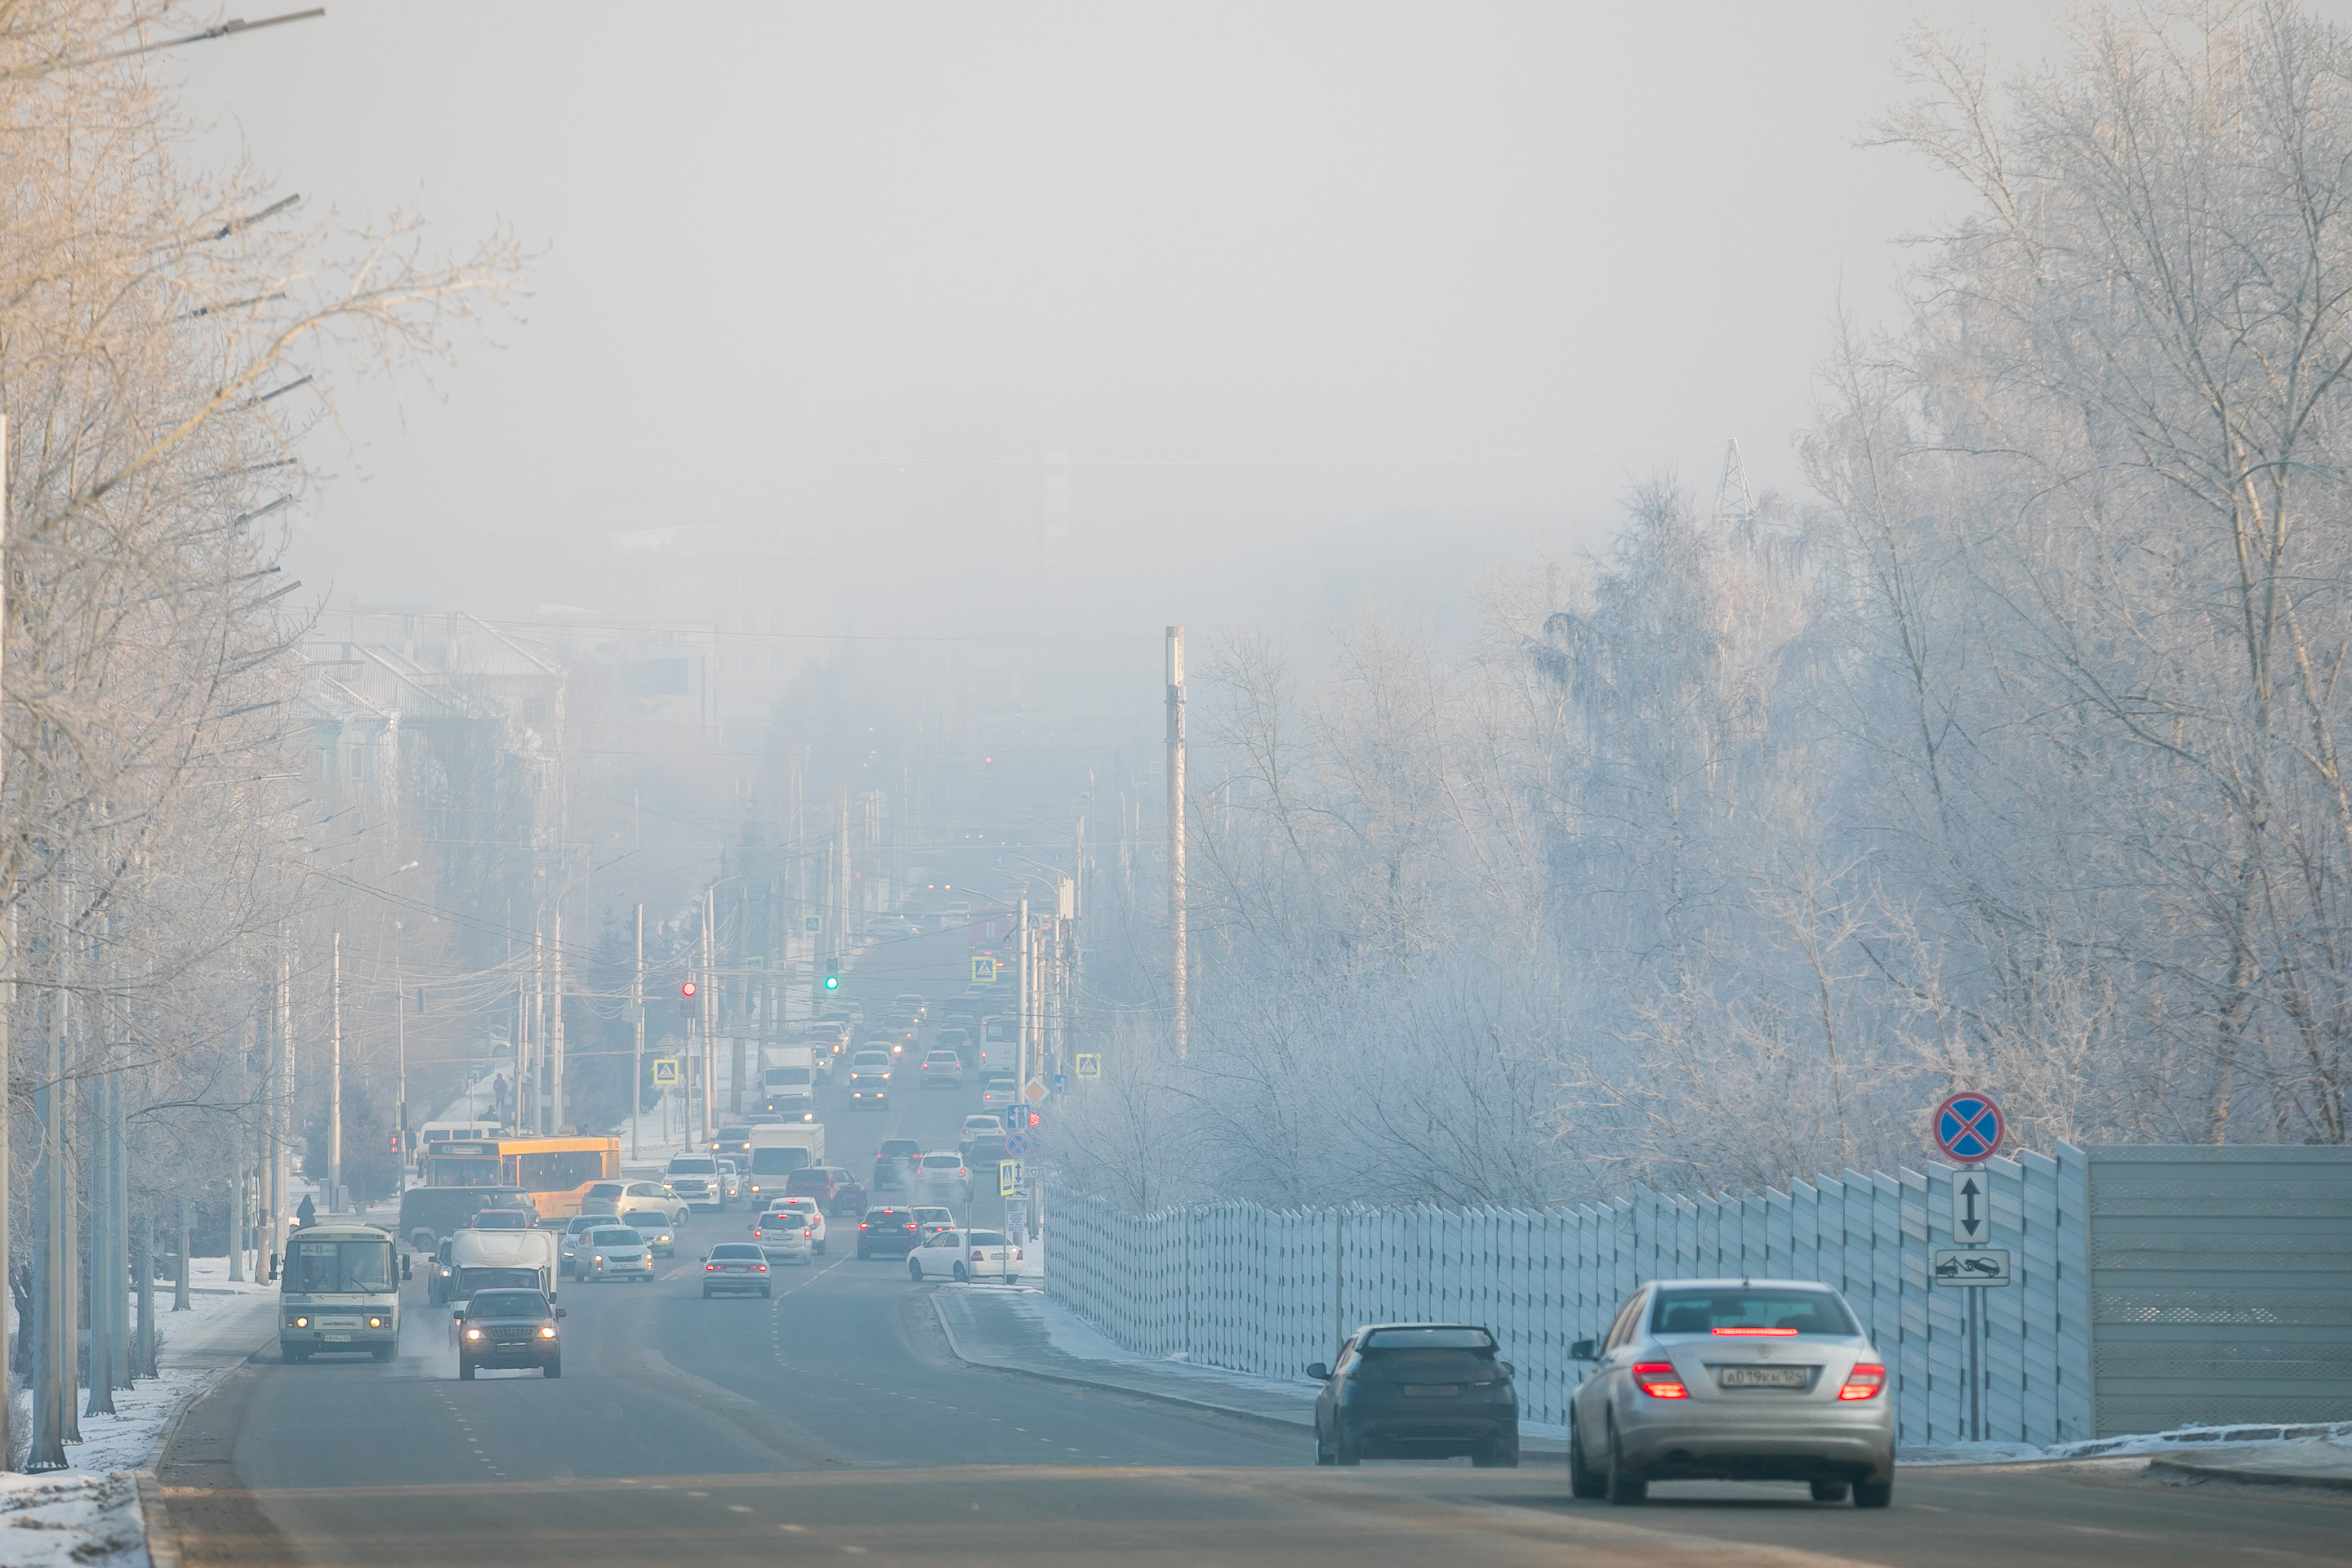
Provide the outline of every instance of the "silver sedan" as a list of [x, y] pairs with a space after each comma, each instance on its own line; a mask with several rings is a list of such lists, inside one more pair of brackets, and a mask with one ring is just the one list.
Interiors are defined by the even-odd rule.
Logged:
[[1814, 1500], [1884, 1509], [1891, 1500], [1895, 1437], [1894, 1396], [1885, 1359], [1837, 1291], [1819, 1283], [1779, 1280], [1658, 1280], [1634, 1292], [1599, 1346], [1580, 1341], [1570, 1353], [1595, 1364], [1571, 1397], [1570, 1469], [1574, 1496], [1640, 1503], [1653, 1479], [1786, 1479], [1810, 1482]]

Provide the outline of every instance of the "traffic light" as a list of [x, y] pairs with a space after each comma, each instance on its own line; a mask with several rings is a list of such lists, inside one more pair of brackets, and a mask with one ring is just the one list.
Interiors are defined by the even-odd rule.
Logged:
[[389, 1140], [389, 1152], [397, 1156], [402, 1152], [402, 1135], [396, 1131], [391, 1134]]
[[835, 991], [838, 989], [839, 984], [839, 978], [837, 973], [829, 965], [824, 979], [824, 986], [828, 991]]
[[1040, 1126], [1042, 1119], [1041, 1113], [1034, 1109], [1026, 1112], [1026, 1121], [1029, 1128], [1034, 1130]]
[[697, 984], [691, 981], [682, 983], [680, 989], [681, 1014], [689, 1018], [697, 1016], [698, 1010], [698, 992]]

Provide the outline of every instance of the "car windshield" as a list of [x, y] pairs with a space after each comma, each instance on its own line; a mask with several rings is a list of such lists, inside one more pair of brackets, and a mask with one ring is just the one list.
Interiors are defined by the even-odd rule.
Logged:
[[530, 1227], [530, 1216], [516, 1211], [482, 1210], [473, 1216], [473, 1227], [478, 1229], [522, 1229]]
[[923, 1157], [922, 1165], [928, 1169], [955, 1169], [961, 1167], [961, 1157], [939, 1154], [932, 1154]]
[[708, 1158], [679, 1157], [672, 1159], [667, 1167], [668, 1174], [713, 1174], [717, 1168], [715, 1160]]
[[283, 1279], [283, 1289], [289, 1293], [379, 1293], [392, 1291], [392, 1250], [389, 1239], [347, 1240], [323, 1238], [295, 1241]]
[[478, 1318], [502, 1317], [546, 1317], [550, 1310], [546, 1296], [538, 1290], [499, 1289], [477, 1292], [472, 1298], [468, 1309], [469, 1315]]
[[1651, 1320], [1651, 1332], [1771, 1337], [1812, 1334], [1852, 1336], [1859, 1331], [1837, 1297], [1824, 1289], [1728, 1287], [1725, 1288], [1660, 1289]]
[[591, 1237], [592, 1245], [606, 1247], [622, 1247], [640, 1245], [642, 1240], [640, 1235], [633, 1228], [620, 1228], [616, 1227], [594, 1231]]

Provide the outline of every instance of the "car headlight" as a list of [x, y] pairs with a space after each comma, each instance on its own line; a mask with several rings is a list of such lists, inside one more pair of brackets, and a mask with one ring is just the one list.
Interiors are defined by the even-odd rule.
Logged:
[[552, 1340], [557, 1336], [557, 1331], [552, 1325], [541, 1327], [539, 1331], [541, 1338]]
[[478, 1328], [470, 1328], [466, 1331], [466, 1337], [469, 1340], [479, 1341], [483, 1335]]
[[373, 1329], [378, 1329], [383, 1326], [381, 1318], [372, 1317], [367, 1320], [367, 1326]]
[[310, 1325], [307, 1317], [299, 1316], [289, 1320], [291, 1326], [298, 1328], [306, 1328]]

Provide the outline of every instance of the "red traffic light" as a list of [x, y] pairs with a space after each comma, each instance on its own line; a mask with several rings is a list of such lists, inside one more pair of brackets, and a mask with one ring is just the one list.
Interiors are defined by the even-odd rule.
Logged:
[[680, 993], [683, 997], [691, 998], [698, 994], [698, 988], [695, 983], [691, 981], [687, 981], [681, 984]]
[[1033, 1110], [1027, 1113], [1027, 1121], [1028, 1126], [1034, 1129], [1039, 1126], [1042, 1121], [1041, 1114], [1037, 1111]]
[[402, 1139], [399, 1133], [395, 1132], [390, 1135], [389, 1145], [390, 1152], [397, 1154], [401, 1152]]

